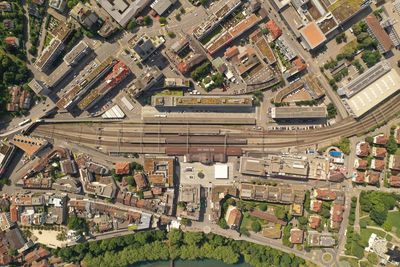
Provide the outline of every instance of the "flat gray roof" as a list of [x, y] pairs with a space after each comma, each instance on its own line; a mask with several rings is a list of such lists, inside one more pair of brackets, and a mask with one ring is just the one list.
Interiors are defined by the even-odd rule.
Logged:
[[326, 118], [327, 114], [326, 108], [324, 107], [300, 107], [295, 106], [291, 107], [275, 107], [271, 109], [271, 117], [274, 119], [287, 119], [318, 118]]

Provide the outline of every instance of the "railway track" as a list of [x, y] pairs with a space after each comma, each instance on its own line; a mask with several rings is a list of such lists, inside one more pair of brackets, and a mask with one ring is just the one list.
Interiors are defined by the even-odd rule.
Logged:
[[[199, 144], [206, 146], [218, 146], [223, 145], [227, 146], [248, 148], [250, 149], [257, 148], [261, 145], [266, 148], [273, 148], [308, 145], [314, 144], [324, 140], [345, 137], [349, 137], [366, 132], [369, 129], [383, 122], [388, 120], [400, 112], [400, 95], [389, 100], [371, 113], [357, 121], [352, 118], [348, 118], [334, 125], [318, 129], [303, 131], [252, 131], [245, 127], [221, 125], [160, 125], [154, 125], [140, 124], [130, 125], [126, 123], [108, 123], [75, 124], [65, 123], [49, 124], [39, 125], [31, 134], [39, 136], [70, 141], [75, 143], [93, 145], [114, 147], [118, 146], [135, 149], [139, 146], [143, 147], [176, 145], [189, 146]], [[241, 140], [246, 139], [246, 144], [242, 141], [235, 143], [235, 140]], [[230, 141], [226, 142], [223, 132]], [[189, 135], [189, 143], [188, 140], [186, 135]], [[208, 138], [211, 142], [206, 142]]]

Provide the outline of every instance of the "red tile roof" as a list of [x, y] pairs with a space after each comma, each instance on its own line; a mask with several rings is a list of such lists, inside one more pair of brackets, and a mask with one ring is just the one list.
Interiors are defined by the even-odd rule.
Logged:
[[382, 47], [385, 52], [390, 50], [393, 46], [393, 42], [391, 40], [389, 36], [380, 24], [379, 20], [377, 19], [375, 15], [369, 14], [365, 19], [366, 24], [367, 24], [369, 29], [370, 29], [374, 36]]
[[384, 158], [386, 156], [387, 152], [386, 148], [380, 147], [374, 147], [373, 150], [373, 156], [379, 158]]
[[119, 175], [129, 174], [130, 172], [130, 166], [129, 162], [117, 162], [115, 165], [115, 173]]
[[389, 181], [390, 186], [395, 187], [400, 187], [400, 176], [390, 176]]
[[344, 206], [340, 204], [333, 204], [331, 210], [331, 220], [334, 222], [341, 222], [343, 220], [343, 216], [342, 215], [344, 211]]
[[356, 176], [354, 180], [355, 183], [364, 183], [365, 181], [365, 173], [363, 172], [357, 172]]
[[230, 47], [227, 49], [226, 50], [224, 54], [227, 59], [229, 59], [239, 54], [239, 51], [237, 46], [232, 46], [234, 47]]
[[304, 234], [303, 230], [297, 229], [291, 229], [290, 234], [290, 242], [293, 244], [303, 244]]
[[336, 198], [336, 192], [329, 189], [316, 189], [316, 197], [317, 199], [326, 200], [335, 200]]
[[274, 40], [278, 38], [278, 37], [282, 35], [282, 31], [278, 26], [273, 20], [269, 20], [265, 25], [266, 28], [270, 31], [271, 35]]
[[311, 211], [318, 212], [320, 212], [322, 209], [322, 201], [318, 200], [312, 200], [310, 205]]
[[321, 223], [321, 218], [319, 216], [315, 215], [311, 215], [309, 218], [309, 224], [310, 228], [315, 229], [319, 227]]

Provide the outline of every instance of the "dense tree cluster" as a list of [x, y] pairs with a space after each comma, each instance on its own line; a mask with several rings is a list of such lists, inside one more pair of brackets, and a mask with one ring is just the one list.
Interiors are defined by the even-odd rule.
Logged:
[[56, 250], [55, 254], [61, 257], [65, 262], [80, 262], [82, 259], [87, 266], [125, 266], [139, 262], [150, 261], [176, 259], [190, 260], [203, 259], [214, 259], [222, 261], [228, 264], [233, 264], [239, 262], [242, 258], [246, 262], [254, 266], [299, 266], [305, 263], [304, 259], [299, 258], [292, 254], [288, 254], [271, 248], [243, 241], [237, 241], [213, 234], [205, 234], [201, 232], [190, 232], [184, 233], [178, 230], [173, 230], [167, 234], [163, 231], [157, 230], [152, 231], [141, 232], [131, 235], [125, 236], [94, 242], [80, 244], [72, 247], [61, 248]]
[[362, 191], [360, 197], [360, 203], [362, 211], [368, 212], [370, 217], [373, 221], [379, 225], [381, 225], [386, 221], [388, 211], [393, 209], [395, 207], [396, 201], [400, 199], [400, 196], [392, 193], [387, 193], [375, 191]]

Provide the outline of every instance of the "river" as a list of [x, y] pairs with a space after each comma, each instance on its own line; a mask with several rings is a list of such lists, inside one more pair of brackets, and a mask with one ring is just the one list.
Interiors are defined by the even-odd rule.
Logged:
[[[251, 267], [251, 265], [245, 263], [241, 263], [232, 265], [226, 264], [221, 261], [213, 260], [200, 260], [190, 261], [176, 260], [174, 266], [177, 267], [189, 267], [187, 266], [194, 267]], [[132, 267], [170, 267], [170, 263], [167, 261], [157, 261], [155, 262], [148, 263], [144, 263], [137, 265], [129, 265]]]

